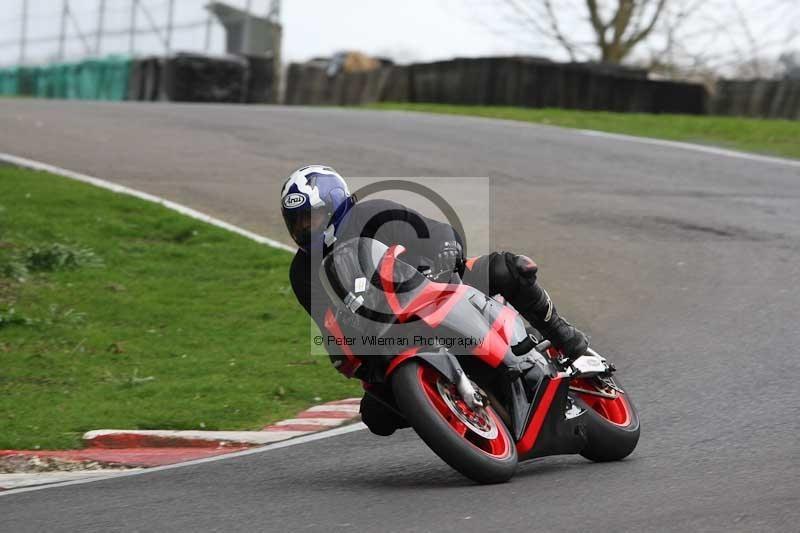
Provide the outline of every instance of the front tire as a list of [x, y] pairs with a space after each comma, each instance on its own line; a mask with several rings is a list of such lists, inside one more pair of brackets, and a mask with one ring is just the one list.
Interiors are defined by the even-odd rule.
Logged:
[[[637, 446], [640, 435], [640, 424], [637, 411], [626, 393], [617, 393], [615, 399], [604, 398], [593, 394], [577, 392], [573, 389], [570, 393], [578, 406], [585, 410], [587, 444], [581, 452], [582, 456], [592, 461], [601, 462], [618, 461], [630, 455]], [[585, 380], [581, 380], [579, 388], [586, 390], [598, 389]]]
[[430, 365], [412, 359], [396, 369], [392, 378], [392, 386], [397, 403], [407, 420], [422, 439], [439, 457], [456, 470], [476, 482], [485, 484], [506, 482], [513, 476], [517, 465], [517, 453], [514, 441], [504, 423], [490, 406], [477, 412], [469, 408], [458, 395], [454, 385]]

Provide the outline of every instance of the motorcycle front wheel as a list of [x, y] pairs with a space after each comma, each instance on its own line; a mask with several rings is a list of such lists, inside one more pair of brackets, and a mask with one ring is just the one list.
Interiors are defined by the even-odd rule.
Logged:
[[570, 394], [579, 406], [585, 410], [587, 439], [587, 443], [581, 453], [585, 458], [597, 462], [617, 461], [626, 457], [633, 452], [638, 443], [640, 435], [640, 425], [637, 410], [626, 393], [607, 388], [595, 380], [576, 380], [570, 388]]
[[476, 482], [485, 484], [506, 482], [512, 477], [516, 469], [518, 459], [515, 444], [505, 424], [491, 407], [471, 409], [459, 394], [455, 385], [430, 365], [413, 359], [404, 363], [395, 370], [392, 379], [392, 387], [398, 405], [413, 429], [436, 454], [454, 469]]

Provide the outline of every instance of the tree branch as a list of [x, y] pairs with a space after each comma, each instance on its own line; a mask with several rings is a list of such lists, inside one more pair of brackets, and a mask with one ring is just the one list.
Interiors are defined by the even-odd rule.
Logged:
[[660, 0], [653, 15], [648, 25], [643, 29], [637, 33], [634, 34], [628, 41], [627, 45], [630, 50], [637, 44], [649, 36], [655, 27], [667, 3], [667, 0]]
[[591, 24], [596, 34], [598, 40], [598, 44], [601, 48], [602, 51], [607, 47], [606, 36], [607, 25], [602, 20], [600, 16], [598, 7], [597, 0], [586, 0], [587, 7], [589, 11], [590, 19]]
[[561, 30], [557, 17], [553, 8], [551, 0], [544, 0], [544, 3], [548, 17], [550, 27], [556, 40], [567, 52], [572, 61], [577, 61], [575, 50], [575, 46], [566, 37]]
[[634, 0], [619, 0], [618, 8], [611, 22], [614, 31], [613, 36], [613, 46], [619, 46], [623, 41], [623, 36], [632, 18], [636, 5]]

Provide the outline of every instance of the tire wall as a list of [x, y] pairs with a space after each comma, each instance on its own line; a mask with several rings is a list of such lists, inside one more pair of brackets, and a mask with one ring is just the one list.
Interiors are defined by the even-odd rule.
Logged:
[[247, 63], [247, 75], [246, 98], [246, 103], [277, 103], [277, 85], [275, 77], [276, 70], [275, 65], [275, 61], [272, 55], [250, 55], [244, 56]]
[[232, 56], [220, 57], [213, 57], [191, 54], [178, 54], [161, 60], [157, 81], [150, 84], [160, 88], [157, 94], [158, 99], [179, 102], [219, 102], [236, 103], [245, 101], [248, 79], [248, 63], [244, 58]]

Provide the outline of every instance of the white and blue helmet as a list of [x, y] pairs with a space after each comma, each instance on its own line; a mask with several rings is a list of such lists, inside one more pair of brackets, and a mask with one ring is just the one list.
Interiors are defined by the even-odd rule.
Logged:
[[343, 178], [331, 167], [319, 165], [309, 165], [301, 168], [292, 173], [283, 185], [281, 193], [281, 208], [283, 217], [290, 234], [297, 245], [302, 249], [308, 251], [310, 246], [316, 241], [329, 245], [333, 243], [336, 229], [355, 202], [355, 197], [351, 195], [347, 185]]

